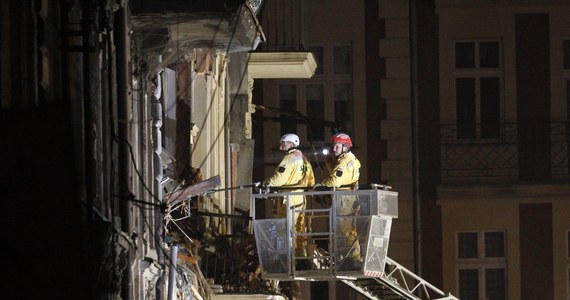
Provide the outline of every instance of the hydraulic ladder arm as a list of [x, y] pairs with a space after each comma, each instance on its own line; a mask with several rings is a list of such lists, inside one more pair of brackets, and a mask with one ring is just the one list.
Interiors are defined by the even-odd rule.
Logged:
[[390, 272], [380, 277], [370, 278], [365, 278], [353, 280], [342, 280], [342, 282], [369, 298], [375, 300], [387, 299], [432, 300], [442, 300], [446, 299], [453, 300], [460, 300], [449, 293], [445, 293], [387, 256], [386, 258], [386, 263], [388, 271]]

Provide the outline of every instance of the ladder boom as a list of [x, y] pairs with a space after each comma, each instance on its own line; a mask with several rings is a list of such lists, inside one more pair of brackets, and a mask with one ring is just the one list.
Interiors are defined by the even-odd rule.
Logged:
[[[446, 299], [451, 300], [460, 300], [449, 293], [447, 294], [425, 280], [390, 258], [386, 256], [386, 268], [390, 271], [383, 276], [370, 279], [343, 280], [341, 281], [370, 299], [375, 300], [385, 299], [387, 292], [384, 287], [390, 290], [392, 293], [401, 297], [400, 299], [417, 300], [442, 300]], [[409, 288], [409, 283], [414, 283], [413, 288]], [[416, 295], [421, 292], [423, 297]], [[381, 294], [373, 291], [382, 291]]]

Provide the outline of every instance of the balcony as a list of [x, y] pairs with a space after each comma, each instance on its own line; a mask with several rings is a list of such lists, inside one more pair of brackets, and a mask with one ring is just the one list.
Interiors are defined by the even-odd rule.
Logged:
[[253, 52], [249, 53], [248, 62], [248, 70], [250, 75], [254, 78], [310, 78], [314, 75], [317, 65], [317, 63], [312, 53], [307, 51], [276, 51], [274, 52]]
[[[441, 159], [441, 175], [443, 183], [460, 182], [508, 182], [519, 181], [519, 160], [518, 123], [503, 123], [500, 130], [501, 137], [493, 139], [457, 139], [457, 124], [442, 125], [440, 129], [441, 145], [440, 149]], [[552, 179], [569, 179], [569, 173], [569, 142], [570, 124], [566, 122], [551, 122], [550, 127], [550, 143], [551, 155], [550, 164]], [[479, 124], [476, 132], [480, 132]]]

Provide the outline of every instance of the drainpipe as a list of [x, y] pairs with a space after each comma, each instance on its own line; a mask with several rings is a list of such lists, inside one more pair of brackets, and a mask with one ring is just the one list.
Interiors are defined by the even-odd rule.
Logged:
[[174, 300], [174, 290], [176, 278], [176, 272], [177, 258], [178, 246], [174, 243], [171, 244], [170, 263], [169, 273], [168, 288], [168, 295], [167, 299], [170, 300]]
[[[130, 46], [128, 40], [127, 11], [126, 4], [124, 4], [116, 12], [114, 37], [116, 42], [116, 55], [117, 65], [116, 69], [117, 75], [117, 108], [118, 112], [119, 158], [118, 172], [119, 192], [121, 199], [129, 199], [131, 194], [129, 187], [130, 169], [130, 151], [127, 143], [129, 140], [129, 125], [127, 121], [129, 118], [129, 112], [128, 103], [129, 99], [128, 86], [128, 51]], [[132, 286], [132, 278], [130, 270], [130, 266], [132, 259], [131, 249], [127, 249], [127, 260], [128, 267], [123, 271], [123, 278], [121, 292], [122, 299], [128, 300], [133, 299], [131, 294]], [[120, 208], [121, 230], [129, 235], [132, 231], [130, 224], [131, 216], [130, 210], [132, 204], [128, 201], [121, 201]]]
[[[231, 83], [228, 75], [231, 61], [230, 54], [226, 52], [226, 56], [225, 60], [220, 59], [223, 56], [220, 52], [216, 60], [222, 60], [226, 67], [227, 71], [220, 74], [226, 76], [221, 80], [225, 80], [224, 101], [224, 116], [227, 116], [222, 122], [224, 132], [223, 143], [224, 151], [225, 155], [224, 159], [225, 179], [225, 187], [227, 188], [232, 187], [232, 179], [231, 156], [232, 155], [230, 141], [230, 126], [231, 118], [230, 114], [231, 110], [231, 102], [232, 94]], [[224, 214], [231, 214], [230, 210], [231, 204], [231, 190], [227, 189], [224, 193]], [[226, 234], [230, 235], [230, 218], [226, 218], [225, 222], [226, 230]], [[221, 68], [216, 67], [217, 71]], [[226, 120], [230, 118], [230, 122]]]
[[410, 46], [411, 68], [411, 91], [412, 123], [412, 133], [413, 183], [413, 196], [414, 218], [414, 257], [415, 273], [421, 276], [422, 272], [422, 264], [421, 251], [422, 247], [421, 212], [420, 186], [419, 181], [419, 122], [418, 99], [418, 69], [417, 64], [418, 60], [417, 53], [416, 4], [416, 0], [409, 0], [410, 14], [409, 12], [410, 26]]
[[[233, 175], [232, 160], [233, 150], [232, 152], [233, 147], [230, 143], [230, 133], [229, 122], [224, 122], [225, 131], [224, 136], [225, 151], [226, 179], [226, 188], [230, 188], [234, 185], [232, 183]], [[233, 190], [227, 189], [225, 192], [225, 213], [229, 215], [233, 215], [232, 196]], [[225, 222], [226, 222], [226, 235], [227, 233], [230, 237], [232, 233], [232, 227], [231, 218], [227, 218]], [[231, 97], [225, 96], [226, 101]], [[226, 112], [228, 109], [228, 105], [226, 102]]]

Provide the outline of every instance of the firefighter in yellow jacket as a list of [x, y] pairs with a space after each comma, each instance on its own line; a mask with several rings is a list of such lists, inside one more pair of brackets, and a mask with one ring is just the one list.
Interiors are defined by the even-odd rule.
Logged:
[[[301, 151], [297, 148], [300, 144], [298, 135], [289, 133], [282, 136], [280, 140], [280, 150], [285, 152], [284, 156], [271, 177], [265, 180], [262, 184], [266, 187], [275, 187], [282, 188], [281, 192], [303, 192], [303, 188], [312, 187], [315, 183], [315, 179], [312, 166], [311, 165]], [[306, 198], [302, 195], [294, 195], [289, 197], [290, 205], [296, 209], [302, 210], [306, 208]], [[293, 217], [293, 222], [297, 232], [305, 232], [305, 225], [304, 214], [295, 213]], [[305, 249], [306, 243], [305, 239], [297, 238], [296, 243], [296, 256], [306, 256], [306, 251]], [[287, 207], [284, 199], [277, 203], [277, 217], [285, 217]]]
[[[317, 191], [319, 186], [323, 186], [340, 190], [353, 190], [357, 188], [360, 175], [360, 162], [350, 150], [352, 146], [352, 142], [349, 136], [344, 133], [337, 133], [332, 137], [333, 151], [336, 158], [336, 162], [332, 169], [330, 174], [319, 183], [316, 187]], [[346, 239], [346, 245], [348, 249], [347, 257], [354, 261], [361, 261], [360, 246], [357, 239], [357, 233], [354, 225], [354, 221], [349, 218], [339, 220], [339, 229]], [[359, 207], [356, 196], [349, 195], [339, 197], [339, 203], [337, 203], [337, 215], [344, 216], [357, 215]]]

